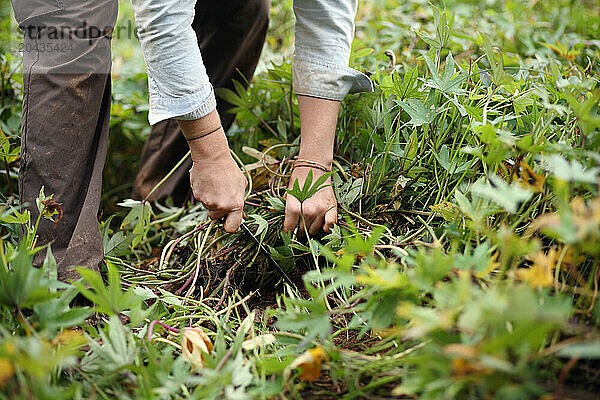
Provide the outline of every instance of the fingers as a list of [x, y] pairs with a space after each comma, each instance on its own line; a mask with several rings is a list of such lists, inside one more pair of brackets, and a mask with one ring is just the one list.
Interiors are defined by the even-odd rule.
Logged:
[[312, 221], [310, 225], [309, 232], [310, 235], [316, 235], [322, 227], [326, 233], [330, 233], [332, 228], [337, 222], [337, 205], [333, 205], [327, 209], [319, 211]]
[[209, 211], [208, 216], [211, 219], [216, 221], [225, 218], [224, 225], [225, 232], [232, 233], [236, 232], [239, 228], [242, 222], [243, 218], [243, 209], [239, 207], [229, 211], [217, 210]]
[[335, 206], [330, 207], [328, 211], [325, 213], [323, 229], [326, 233], [330, 233], [332, 228], [337, 222], [338, 215], [337, 214], [337, 205], [333, 205]]
[[239, 209], [231, 212], [227, 215], [224, 225], [225, 231], [229, 233], [233, 233], [237, 231], [241, 225], [243, 217], [243, 210]]
[[283, 227], [284, 232], [290, 233], [294, 230], [300, 219], [300, 204], [297, 199], [291, 196], [287, 196], [286, 200], [285, 217]]
[[320, 230], [323, 226], [324, 222], [324, 215], [322, 214], [313, 219], [313, 220], [308, 230], [310, 235], [316, 235]]
[[241, 224], [243, 216], [244, 196], [248, 183], [246, 178], [236, 165], [234, 160], [230, 157], [219, 163], [210, 163], [202, 164], [202, 168], [197, 168], [195, 161], [190, 172], [190, 182], [194, 196], [208, 211], [208, 217], [213, 220], [219, 220], [225, 217], [224, 227], [227, 232], [232, 233], [238, 230]]
[[302, 236], [305, 232], [303, 223], [305, 222], [310, 235], [316, 235], [321, 228], [328, 234], [337, 222], [337, 205], [331, 206], [326, 208], [317, 203], [307, 200], [302, 207], [303, 219], [301, 213], [301, 208], [299, 202], [294, 198], [290, 196], [286, 201], [285, 217], [284, 221], [283, 230], [287, 233], [292, 232], [298, 224], [299, 230], [298, 234]]
[[209, 211], [208, 216], [210, 219], [214, 220], [218, 220], [224, 217], [228, 214], [226, 211], [216, 210], [212, 210], [214, 211]]
[[[313, 228], [313, 224], [318, 223], [320, 218], [322, 226], [323, 214], [321, 209], [320, 211], [319, 203], [316, 201], [307, 200], [303, 205], [302, 209], [301, 209], [303, 216], [300, 217], [300, 231], [299, 233], [301, 236], [306, 234], [307, 230], [310, 235], [314, 235]], [[321, 228], [317, 227], [317, 232]], [[306, 224], [306, 230], [305, 228], [304, 224]]]

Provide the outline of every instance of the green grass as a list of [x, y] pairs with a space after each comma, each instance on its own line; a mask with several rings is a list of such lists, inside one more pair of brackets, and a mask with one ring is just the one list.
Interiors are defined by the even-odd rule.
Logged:
[[[600, 368], [600, 200], [598, 194], [600, 167], [600, 10], [594, 1], [446, 1], [444, 11], [424, 1], [361, 1], [351, 65], [370, 74], [377, 92], [347, 97], [338, 124], [334, 186], [340, 206], [341, 221], [332, 234], [309, 238], [282, 233], [283, 196], [300, 129], [297, 103], [291, 92], [291, 1], [274, 2], [270, 33], [259, 73], [249, 89], [218, 93], [235, 105], [236, 123], [229, 133], [232, 146], [245, 166], [257, 162], [244, 145], [277, 160], [276, 173], [260, 167], [249, 173], [253, 184], [246, 209], [248, 225], [298, 286], [287, 286], [246, 233], [226, 234], [199, 205], [148, 204], [128, 199], [130, 188], [122, 176], [134, 177], [139, 148], [147, 134], [145, 72], [135, 39], [115, 42], [115, 75], [110, 156], [105, 174], [102, 229], [108, 264], [103, 277], [83, 271], [84, 279], [73, 284], [58, 284], [52, 255], [40, 271], [30, 265], [34, 230], [19, 243], [18, 225], [31, 223], [9, 207], [16, 203], [4, 178], [0, 261], [0, 398], [248, 398], [591, 399], [597, 397]], [[18, 150], [19, 76], [3, 74], [0, 125], [9, 139], [2, 153], [14, 181], [18, 159], [4, 154]], [[93, 309], [68, 305], [78, 292], [94, 303]], [[124, 5], [120, 24], [132, 16]], [[5, 53], [2, 71], [12, 62]]]

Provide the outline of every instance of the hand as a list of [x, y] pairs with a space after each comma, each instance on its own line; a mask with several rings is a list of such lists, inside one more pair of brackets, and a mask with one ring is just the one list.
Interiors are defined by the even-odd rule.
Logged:
[[[306, 226], [310, 235], [315, 235], [322, 228], [325, 232], [329, 233], [334, 225], [337, 221], [337, 201], [331, 183], [331, 177], [324, 184], [329, 185], [320, 190], [312, 197], [304, 201], [302, 208], [302, 212]], [[300, 202], [294, 197], [288, 194], [286, 198], [285, 218], [283, 228], [286, 233], [290, 233], [299, 224], [301, 235], [305, 232], [301, 214], [301, 209]], [[297, 178], [301, 188], [311, 168], [307, 167], [296, 167], [293, 171], [290, 180], [289, 188], [291, 188]], [[313, 182], [325, 173], [318, 169], [312, 169], [313, 173]]]
[[[178, 122], [188, 141], [190, 148], [193, 165], [190, 171], [190, 183], [194, 197], [204, 205], [209, 211], [209, 217], [215, 220], [226, 217], [224, 228], [227, 232], [232, 233], [238, 230], [242, 222], [245, 192], [248, 184], [246, 178], [232, 157], [230, 151], [225, 133], [221, 126], [218, 112], [214, 111], [197, 120], [182, 120]], [[201, 136], [199, 139], [190, 140], [188, 139]]]
[[226, 217], [224, 225], [225, 231], [232, 233], [238, 230], [242, 222], [245, 192], [248, 183], [246, 178], [229, 153], [224, 156], [218, 156], [207, 159], [195, 160], [190, 171], [190, 183], [195, 198], [202, 203], [209, 212], [208, 216], [215, 220]]
[[[298, 95], [298, 102], [301, 124], [301, 137], [298, 158], [320, 163], [329, 169], [332, 165], [336, 125], [341, 102], [308, 96]], [[325, 232], [329, 232], [337, 221], [337, 202], [331, 184], [331, 179], [327, 179], [325, 187], [320, 190], [313, 196], [305, 201], [302, 206], [302, 212], [308, 233], [314, 236], [322, 227]], [[284, 231], [290, 233], [300, 222], [300, 233], [304, 235], [305, 231], [302, 221], [300, 202], [291, 195], [287, 194], [284, 225]], [[304, 166], [298, 166], [293, 170], [290, 182], [290, 189], [297, 178], [301, 188], [311, 168]], [[313, 182], [326, 173], [319, 169], [312, 168]]]

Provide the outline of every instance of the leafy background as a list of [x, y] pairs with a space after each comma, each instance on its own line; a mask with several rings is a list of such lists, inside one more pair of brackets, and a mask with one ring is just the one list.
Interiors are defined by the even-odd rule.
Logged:
[[[83, 270], [79, 282], [63, 283], [56, 281], [56, 265], [49, 249], [35, 249], [35, 221], [22, 209], [15, 194], [18, 166], [21, 83], [18, 57], [7, 43], [19, 38], [10, 28], [10, 5], [2, 3], [1, 101], [2, 189], [0, 260], [0, 389], [2, 398], [246, 398], [597, 399], [600, 351], [598, 282], [600, 278], [600, 200], [598, 196], [600, 153], [599, 77], [600, 69], [600, 11], [596, 1], [451, 1], [436, 5], [423, 1], [361, 1], [350, 65], [371, 75], [376, 93], [350, 96], [343, 103], [338, 126], [334, 186], [340, 205], [340, 223], [332, 234], [311, 238], [282, 234], [283, 204], [290, 159], [297, 148], [299, 125], [297, 103], [291, 91], [292, 1], [273, 1], [270, 30], [258, 73], [249, 90], [222, 91], [218, 94], [235, 105], [236, 123], [229, 133], [232, 146], [252, 181], [246, 209], [248, 225], [269, 256], [244, 231], [230, 236], [209, 220], [200, 205], [151, 204], [128, 199], [141, 147], [148, 134], [146, 76], [140, 50], [134, 36], [115, 39], [110, 154], [106, 169], [100, 224], [105, 244], [106, 264], [102, 276]], [[38, 204], [44, 218], [57, 218], [50, 193], [41, 192]], [[133, 17], [127, 2], [121, 2], [119, 24], [127, 26]], [[31, 267], [32, 251], [47, 253], [43, 269]], [[293, 278], [294, 285], [284, 284], [270, 257]]]

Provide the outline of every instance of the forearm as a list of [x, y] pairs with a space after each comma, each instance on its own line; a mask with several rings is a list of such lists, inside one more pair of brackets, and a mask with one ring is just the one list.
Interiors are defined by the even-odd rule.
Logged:
[[235, 232], [241, 224], [244, 204], [244, 196], [247, 185], [247, 180], [231, 155], [223, 128], [217, 111], [213, 111], [204, 117], [193, 120], [177, 120], [188, 142], [193, 162], [192, 167], [189, 172], [191, 188], [195, 198], [200, 201], [209, 212], [208, 216], [215, 221], [225, 217], [224, 229], [228, 232]]
[[[298, 160], [306, 160], [325, 165], [329, 170], [332, 166], [335, 135], [338, 115], [341, 103], [339, 101], [299, 95], [298, 99], [301, 123], [301, 142]], [[300, 223], [301, 231], [314, 235], [322, 228], [329, 233], [337, 219], [336, 199], [330, 183], [331, 178], [327, 178], [327, 187], [321, 189], [313, 196], [301, 204], [294, 196], [287, 196], [283, 230], [289, 233]], [[311, 172], [313, 175], [313, 179], [317, 179], [325, 173], [322, 168], [314, 168], [308, 163], [299, 162], [293, 169], [290, 179], [290, 189], [296, 181], [302, 186]]]
[[229, 155], [229, 151], [228, 142], [224, 131], [222, 127], [218, 111], [214, 110], [202, 118], [191, 120], [179, 120], [177, 121], [182, 131], [188, 142], [191, 152], [191, 157], [194, 162], [205, 162], [220, 156]]
[[331, 168], [333, 159], [334, 143], [338, 116], [341, 102], [306, 96], [298, 96], [299, 109], [301, 122], [301, 141], [299, 154], [299, 158], [319, 162]]

